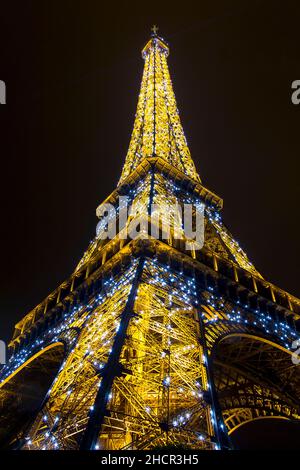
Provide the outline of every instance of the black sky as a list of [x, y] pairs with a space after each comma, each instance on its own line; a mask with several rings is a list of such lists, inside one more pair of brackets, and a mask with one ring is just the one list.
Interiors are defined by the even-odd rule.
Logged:
[[140, 53], [153, 23], [159, 24], [161, 35], [170, 43], [169, 65], [179, 109], [192, 155], [205, 185], [224, 198], [224, 220], [256, 266], [266, 278], [295, 295], [300, 295], [299, 205], [300, 199], [299, 171], [300, 143], [299, 135], [300, 107], [291, 103], [291, 82], [300, 78], [300, 3], [288, 1], [229, 1], [165, 2], [129, 2], [104, 4], [99, 1], [25, 0], [1, 4], [0, 23], [0, 78], [7, 83], [7, 105], [0, 108], [0, 147], [2, 176], [0, 337], [6, 340], [10, 338], [14, 324], [71, 273], [95, 232], [97, 205], [114, 189], [119, 177], [132, 130], [143, 65]]

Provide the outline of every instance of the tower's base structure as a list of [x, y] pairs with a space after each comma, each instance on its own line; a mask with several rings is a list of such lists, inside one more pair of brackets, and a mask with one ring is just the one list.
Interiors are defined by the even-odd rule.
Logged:
[[[300, 300], [273, 285], [260, 275], [224, 225], [221, 218], [222, 200], [203, 186], [193, 164], [180, 122], [166, 60], [169, 50], [166, 42], [154, 33], [143, 51], [145, 65], [133, 133], [121, 178], [117, 187], [105, 202], [114, 205], [118, 221], [118, 198], [126, 195], [138, 210], [134, 217], [145, 228], [133, 239], [122, 235], [124, 228], [118, 230], [113, 239], [101, 239], [105, 224], [101, 227], [74, 273], [16, 325], [10, 345], [11, 358], [2, 371], [0, 387], [0, 440], [2, 448], [21, 449], [157, 449], [172, 446], [195, 449], [231, 449], [230, 433], [249, 421], [265, 418], [300, 419], [300, 369], [292, 353], [294, 343], [299, 337]], [[150, 217], [153, 203], [164, 218], [166, 204], [205, 206], [205, 242], [202, 249], [187, 249], [185, 233], [174, 214], [172, 229], [166, 239], [149, 236]], [[161, 231], [161, 219], [156, 226]]]

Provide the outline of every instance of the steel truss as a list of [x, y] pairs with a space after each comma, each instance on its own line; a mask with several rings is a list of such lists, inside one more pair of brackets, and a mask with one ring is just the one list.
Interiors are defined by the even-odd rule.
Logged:
[[[97, 234], [72, 275], [16, 325], [10, 346], [11, 358], [0, 374], [0, 444], [4, 447], [30, 449], [152, 449], [168, 446], [201, 449], [230, 448], [229, 435], [239, 426], [252, 419], [274, 417], [299, 420], [300, 381], [298, 369], [291, 361], [293, 341], [299, 338], [300, 301], [263, 278], [225, 226], [221, 218], [222, 200], [202, 185], [191, 158], [179, 118], [166, 60], [169, 50], [166, 42], [154, 35], [143, 51], [145, 66], [133, 133], [119, 184], [105, 202], [112, 204], [117, 230], [112, 240], [104, 236], [109, 221], [102, 216], [103, 204], [96, 209], [100, 219]], [[182, 225], [180, 212], [184, 204], [192, 204], [194, 214], [200, 206], [204, 209], [205, 244], [200, 250], [192, 246]], [[121, 226], [119, 198], [126, 195], [135, 209]], [[134, 224], [141, 229], [133, 240], [127, 229]], [[166, 220], [171, 228], [163, 237]], [[153, 213], [155, 229], [159, 239], [153, 236]], [[178, 208], [168, 212], [169, 205]]]

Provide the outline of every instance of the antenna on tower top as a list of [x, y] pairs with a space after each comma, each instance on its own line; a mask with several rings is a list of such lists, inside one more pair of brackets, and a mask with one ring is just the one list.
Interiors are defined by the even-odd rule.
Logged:
[[157, 25], [153, 25], [151, 29], [152, 33], [152, 36], [157, 36], [157, 33], [159, 29]]

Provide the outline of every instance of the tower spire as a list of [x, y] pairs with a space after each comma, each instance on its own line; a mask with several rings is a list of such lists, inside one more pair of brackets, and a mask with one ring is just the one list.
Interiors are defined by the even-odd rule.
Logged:
[[144, 158], [159, 157], [165, 160], [194, 180], [201, 181], [191, 156], [180, 120], [167, 62], [167, 58], [169, 54], [169, 47], [165, 40], [157, 35], [158, 28], [155, 24], [151, 30], [151, 38], [142, 50], [142, 56], [145, 62], [133, 131], [119, 184], [139, 165]]

